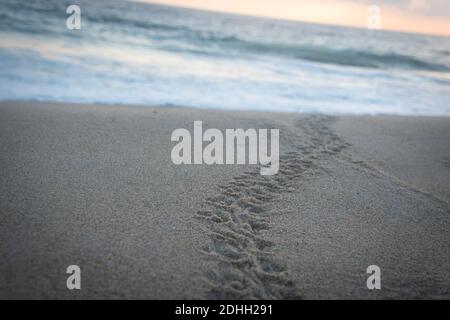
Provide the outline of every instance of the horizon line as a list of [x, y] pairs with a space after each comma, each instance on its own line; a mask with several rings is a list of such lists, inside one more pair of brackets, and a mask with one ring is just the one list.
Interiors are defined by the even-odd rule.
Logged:
[[127, 1], [136, 2], [144, 4], [166, 7], [183, 9], [211, 13], [217, 13], [221, 14], [238, 16], [255, 18], [268, 19], [277, 21], [296, 22], [305, 24], [325, 26], [332, 26], [342, 28], [354, 29], [371, 31], [376, 32], [385, 32], [398, 33], [402, 34], [424, 36], [439, 37], [450, 38], [450, 33], [432, 33], [416, 31], [412, 31], [393, 29], [386, 28], [374, 29], [370, 29], [360, 26], [333, 23], [319, 22], [308, 21], [286, 17], [285, 18], [279, 17], [274, 17], [266, 15], [246, 13], [234, 12], [221, 10], [217, 9], [201, 8], [191, 6], [157, 2], [154, 0], [124, 0]]

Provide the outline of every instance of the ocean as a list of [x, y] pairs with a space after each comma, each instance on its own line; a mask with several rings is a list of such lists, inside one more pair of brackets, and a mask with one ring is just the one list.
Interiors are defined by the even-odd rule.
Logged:
[[[177, 106], [237, 110], [249, 110], [344, 114], [450, 115], [450, 37], [434, 36], [340, 27], [209, 12], [127, 1], [113, 1], [107, 0], [85, 1], [42, 0], [30, 1], [0, 0], [0, 100], [55, 101], [61, 102]], [[66, 7], [76, 3], [81, 9], [81, 30], [69, 30], [66, 26]]]

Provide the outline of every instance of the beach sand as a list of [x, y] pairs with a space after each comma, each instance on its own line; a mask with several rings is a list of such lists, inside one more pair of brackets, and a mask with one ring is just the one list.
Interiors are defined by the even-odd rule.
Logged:
[[[0, 298], [110, 299], [114, 298], [177, 299], [227, 298], [236, 299], [335, 299], [344, 298], [381, 299], [450, 298], [450, 118], [380, 116], [372, 117], [337, 117], [281, 113], [248, 112], [171, 108], [48, 103], [2, 102], [0, 108]], [[173, 129], [192, 128], [194, 120], [202, 120], [204, 128], [280, 128], [280, 172], [274, 176], [260, 176], [258, 167], [245, 165], [174, 165], [169, 157], [174, 144], [170, 139]], [[366, 269], [370, 264], [381, 267], [381, 290], [368, 290]], [[68, 290], [66, 268], [70, 265], [81, 266], [81, 290]]]

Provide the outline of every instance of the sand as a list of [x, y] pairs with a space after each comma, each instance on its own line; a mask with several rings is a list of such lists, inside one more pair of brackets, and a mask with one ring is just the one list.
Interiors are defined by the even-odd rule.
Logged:
[[[49, 103], [1, 102], [0, 108], [0, 298], [111, 299], [115, 298], [160, 299], [246, 298], [255, 299], [317, 299], [450, 298], [450, 118], [406, 117], [335, 117], [280, 113], [246, 112], [128, 106], [110, 106]], [[177, 128], [192, 128], [193, 120], [202, 120], [206, 128], [280, 128], [280, 172], [274, 176], [261, 176], [257, 167], [245, 165], [173, 165], [170, 159], [172, 131]], [[66, 267], [73, 264], [80, 265], [82, 272], [82, 290], [66, 289]], [[366, 269], [371, 263], [381, 267], [382, 290], [368, 290]]]

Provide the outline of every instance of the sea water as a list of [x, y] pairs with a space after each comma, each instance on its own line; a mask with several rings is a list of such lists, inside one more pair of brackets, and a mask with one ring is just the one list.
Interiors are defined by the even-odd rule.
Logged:
[[[240, 110], [259, 110], [345, 114], [450, 115], [450, 37], [423, 35], [321, 25], [210, 12], [127, 1], [96, 0], [91, 1], [38, 0], [32, 1], [0, 0], [0, 100], [60, 101], [65, 102], [175, 106]], [[71, 30], [66, 27], [66, 8], [73, 3], [81, 8], [81, 30]]]

